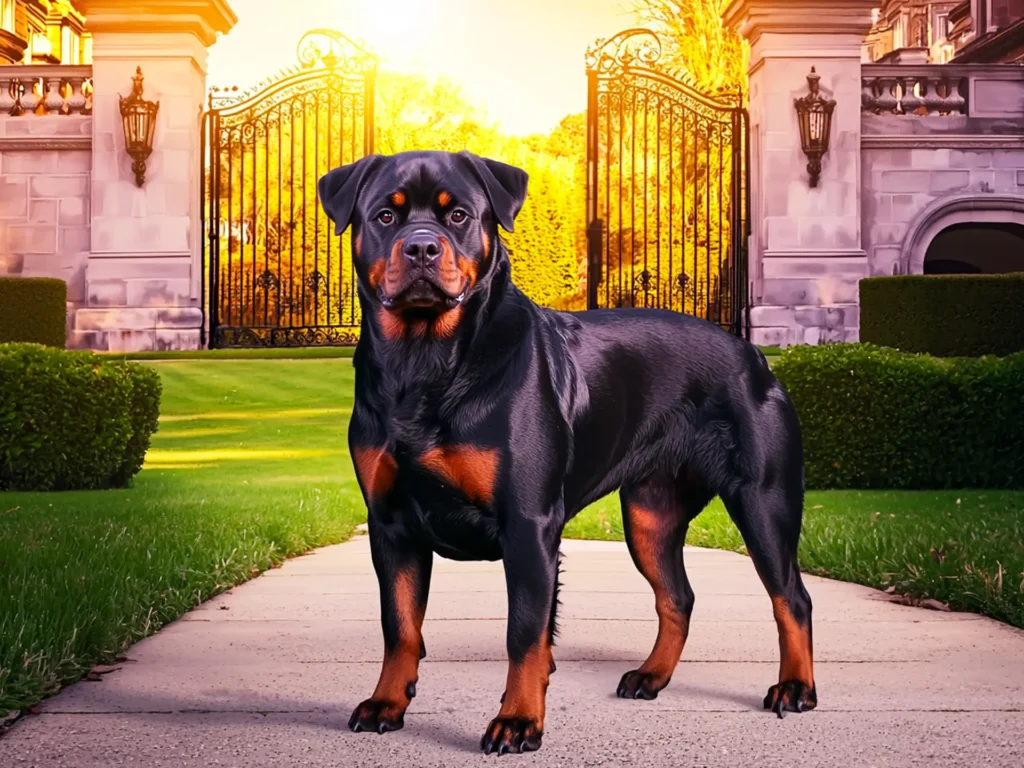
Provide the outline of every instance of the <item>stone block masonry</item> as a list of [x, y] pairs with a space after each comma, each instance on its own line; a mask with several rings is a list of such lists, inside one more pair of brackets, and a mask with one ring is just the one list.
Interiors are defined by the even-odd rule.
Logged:
[[[1011, 212], [1007, 202], [1017, 198], [1024, 203], [1024, 139], [1000, 135], [952, 136], [942, 130], [944, 118], [909, 118], [920, 135], [888, 137], [875, 135], [862, 151], [862, 203], [864, 243], [870, 276], [921, 273], [927, 242], [911, 242], [924, 217], [946, 204], [964, 209], [960, 216], [947, 218], [948, 225], [970, 221], [983, 224], [1003, 222]], [[936, 135], [948, 146], [925, 149], [911, 148], [933, 142]], [[875, 131], [877, 117], [865, 115], [864, 120], [868, 131]], [[992, 146], [968, 149], [963, 147], [982, 140]]]
[[0, 116], [0, 274], [30, 277], [56, 277], [66, 281], [69, 324], [73, 323], [74, 313], [86, 304], [85, 276], [90, 250], [91, 122], [89, 116], [70, 115], [66, 116], [33, 116], [28, 119]]
[[[204, 313], [201, 304], [203, 278], [200, 182], [202, 172], [201, 117], [205, 101], [207, 49], [238, 20], [225, 0], [183, 3], [179, 0], [151, 0], [139, 6], [119, 0], [76, 0], [92, 39], [92, 64], [83, 66], [0, 66], [0, 146], [0, 274], [59, 277], [68, 283], [68, 346], [105, 351], [200, 348]], [[125, 148], [118, 98], [129, 93], [138, 66], [144, 71], [144, 98], [159, 102], [152, 153], [147, 160], [145, 184], [138, 186]], [[50, 98], [38, 101], [31, 98], [42, 89]]]

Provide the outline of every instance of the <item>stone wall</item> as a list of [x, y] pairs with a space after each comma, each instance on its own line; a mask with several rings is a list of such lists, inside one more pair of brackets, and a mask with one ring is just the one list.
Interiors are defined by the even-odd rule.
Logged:
[[[860, 176], [861, 104], [860, 68], [863, 39], [873, 23], [871, 0], [734, 0], [726, 12], [726, 22], [750, 42], [749, 76], [751, 228], [748, 267], [750, 290], [750, 340], [757, 344], [781, 346], [855, 340], [858, 332], [858, 283], [868, 272], [861, 241]], [[823, 159], [820, 180], [812, 187], [807, 170], [808, 159], [802, 149], [795, 101], [809, 94], [812, 69], [819, 78], [822, 96], [835, 100], [829, 152]]]
[[[865, 242], [871, 276], [921, 273], [925, 243], [914, 237], [924, 216], [942, 207], [943, 202], [973, 198], [973, 208], [978, 215], [973, 219], [980, 224], [1000, 221], [984, 212], [1001, 208], [1007, 194], [1024, 196], [1024, 142], [1008, 140], [1005, 146], [988, 147], [978, 144], [970, 148], [956, 148], [967, 142], [952, 142], [953, 146], [941, 147], [916, 146], [913, 139], [896, 142], [880, 142], [863, 150], [862, 192]], [[1001, 204], [992, 206], [986, 205], [987, 199]]]
[[[153, 0], [137, 5], [119, 0], [77, 0], [92, 40], [90, 65], [0, 66], [0, 273], [61, 277], [69, 284], [69, 347], [109, 351], [200, 348], [203, 334], [203, 280], [201, 206], [202, 131], [207, 49], [238, 20], [225, 0]], [[125, 145], [119, 101], [130, 93], [141, 67], [144, 99], [159, 102], [152, 153], [147, 157], [144, 184], [138, 185]]]
[[78, 115], [64, 116], [0, 117], [0, 274], [30, 277], [57, 277], [67, 282], [69, 327], [77, 309], [86, 305], [85, 273], [90, 251], [91, 118]]
[[[147, 161], [144, 185], [137, 185], [125, 145], [116, 89], [98, 90], [94, 95], [93, 118], [92, 251], [86, 278], [88, 306], [77, 313], [69, 346], [108, 351], [131, 351], [197, 349], [201, 346], [202, 310], [202, 249], [200, 219], [200, 111], [196, 103], [205, 89], [203, 74], [188, 56], [148, 61], [144, 69], [144, 97], [158, 102], [153, 153]], [[130, 83], [137, 61], [144, 53], [141, 42], [120, 44], [113, 55], [100, 54], [93, 60], [93, 72], [97, 82]], [[174, 45], [175, 41], [154, 34], [144, 45]]]
[[[1024, 224], [1024, 69], [1010, 65], [860, 65], [845, 72], [859, 71], [862, 92], [855, 97], [826, 75], [822, 81], [840, 103], [851, 100], [860, 113], [856, 150], [859, 162], [850, 162], [847, 152], [851, 131], [834, 133], [819, 190], [807, 190], [794, 131], [753, 137], [754, 169], [759, 151], [769, 157], [760, 178], [752, 178], [755, 202], [754, 217], [765, 228], [752, 237], [751, 276], [751, 339], [757, 343], [783, 345], [859, 339], [859, 280], [867, 275], [921, 274], [929, 243], [944, 229], [957, 224]], [[805, 236], [819, 228], [818, 209], [833, 213], [826, 232], [835, 239], [830, 248]], [[791, 109], [792, 94], [779, 93], [772, 99], [773, 109]], [[773, 195], [757, 191], [778, 184], [788, 178], [788, 189]], [[856, 192], [850, 195], [843, 182], [849, 177], [857, 179]], [[847, 224], [847, 216], [858, 214], [859, 232]], [[854, 234], [866, 257], [858, 260], [854, 247]], [[782, 80], [795, 83], [799, 71], [789, 71]], [[847, 173], [829, 175], [830, 164]], [[772, 163], [773, 149], [780, 162]], [[752, 125], [757, 114], [752, 105]]]
[[862, 117], [862, 175], [861, 190], [864, 242], [871, 276], [920, 273], [931, 240], [945, 228], [959, 223], [990, 224], [1024, 221], [1024, 69], [1011, 65], [956, 65], [913, 67], [891, 67], [872, 65], [863, 68], [864, 110]]

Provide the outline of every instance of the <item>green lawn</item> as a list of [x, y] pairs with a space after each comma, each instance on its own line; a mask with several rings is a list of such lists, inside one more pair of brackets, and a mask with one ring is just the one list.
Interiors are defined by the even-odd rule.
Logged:
[[[807, 494], [799, 557], [803, 571], [893, 591], [912, 600], [935, 599], [957, 610], [979, 612], [1024, 628], [1024, 491], [812, 491]], [[744, 552], [743, 541], [718, 499], [689, 527], [688, 544]], [[597, 503], [569, 524], [565, 535], [576, 538], [623, 540], [623, 534], [618, 499], [608, 497]]]
[[352, 358], [355, 348], [351, 346], [341, 346], [337, 347], [326, 346], [322, 347], [276, 348], [237, 348], [205, 350], [165, 351], [153, 351], [126, 353], [101, 353], [106, 357], [136, 361], [229, 360], [238, 360], [325, 359]]
[[[46, 494], [0, 493], [0, 712], [31, 704], [84, 674], [94, 663], [112, 660], [136, 640], [156, 630], [196, 604], [290, 556], [347, 538], [365, 515], [346, 449], [346, 430], [352, 402], [353, 368], [349, 359], [240, 359], [176, 360], [154, 363], [164, 382], [161, 424], [144, 468], [131, 490]], [[1024, 492], [903, 493], [831, 492], [809, 494], [801, 558], [809, 571], [938, 600], [1024, 626]], [[567, 536], [622, 539], [618, 502], [612, 497], [593, 506], [570, 525]], [[742, 542], [717, 502], [691, 526], [690, 544], [742, 550]]]
[[350, 359], [312, 360], [167, 362], [156, 364], [163, 379], [162, 419], [145, 467], [130, 490], [62, 493], [0, 493], [0, 713], [35, 702], [85, 673], [97, 661], [113, 659], [131, 643], [155, 631], [201, 601], [293, 555], [347, 538], [365, 515], [347, 452], [346, 432], [352, 401], [353, 368]]

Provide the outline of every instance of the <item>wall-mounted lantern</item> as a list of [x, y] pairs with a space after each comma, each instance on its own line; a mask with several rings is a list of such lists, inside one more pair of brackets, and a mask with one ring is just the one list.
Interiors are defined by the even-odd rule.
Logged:
[[155, 126], [159, 103], [143, 99], [143, 76], [141, 67], [137, 67], [136, 76], [132, 78], [133, 86], [131, 95], [126, 98], [119, 96], [119, 102], [122, 119], [126, 151], [132, 159], [132, 171], [134, 172], [137, 185], [141, 187], [145, 179], [145, 162], [152, 152]]
[[825, 99], [820, 92], [820, 77], [813, 66], [807, 78], [809, 90], [809, 94], [794, 101], [798, 115], [801, 141], [803, 151], [809, 160], [807, 170], [810, 175], [810, 187], [817, 187], [822, 168], [821, 159], [828, 151], [829, 147], [833, 113], [836, 106], [836, 101]]

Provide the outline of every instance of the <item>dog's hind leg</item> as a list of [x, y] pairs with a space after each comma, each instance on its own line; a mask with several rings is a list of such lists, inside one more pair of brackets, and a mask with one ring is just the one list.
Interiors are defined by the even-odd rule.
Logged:
[[690, 617], [694, 603], [694, 595], [686, 574], [683, 559], [683, 549], [689, 524], [706, 506], [714, 495], [685, 473], [677, 479], [667, 475], [654, 475], [637, 484], [626, 484], [620, 493], [626, 541], [635, 565], [653, 587], [659, 623], [657, 638], [654, 647], [646, 661], [637, 669], [624, 673], [617, 690], [618, 697], [653, 699], [669, 682], [679, 661], [688, 633]]
[[811, 600], [803, 584], [797, 561], [797, 550], [801, 527], [804, 489], [798, 441], [791, 439], [778, 446], [779, 450], [766, 457], [757, 480], [749, 480], [722, 494], [727, 509], [739, 529], [755, 567], [770, 596], [779, 634], [781, 662], [778, 684], [772, 686], [764, 700], [764, 706], [782, 717], [786, 711], [799, 712], [812, 709], [818, 704], [813, 673]]

